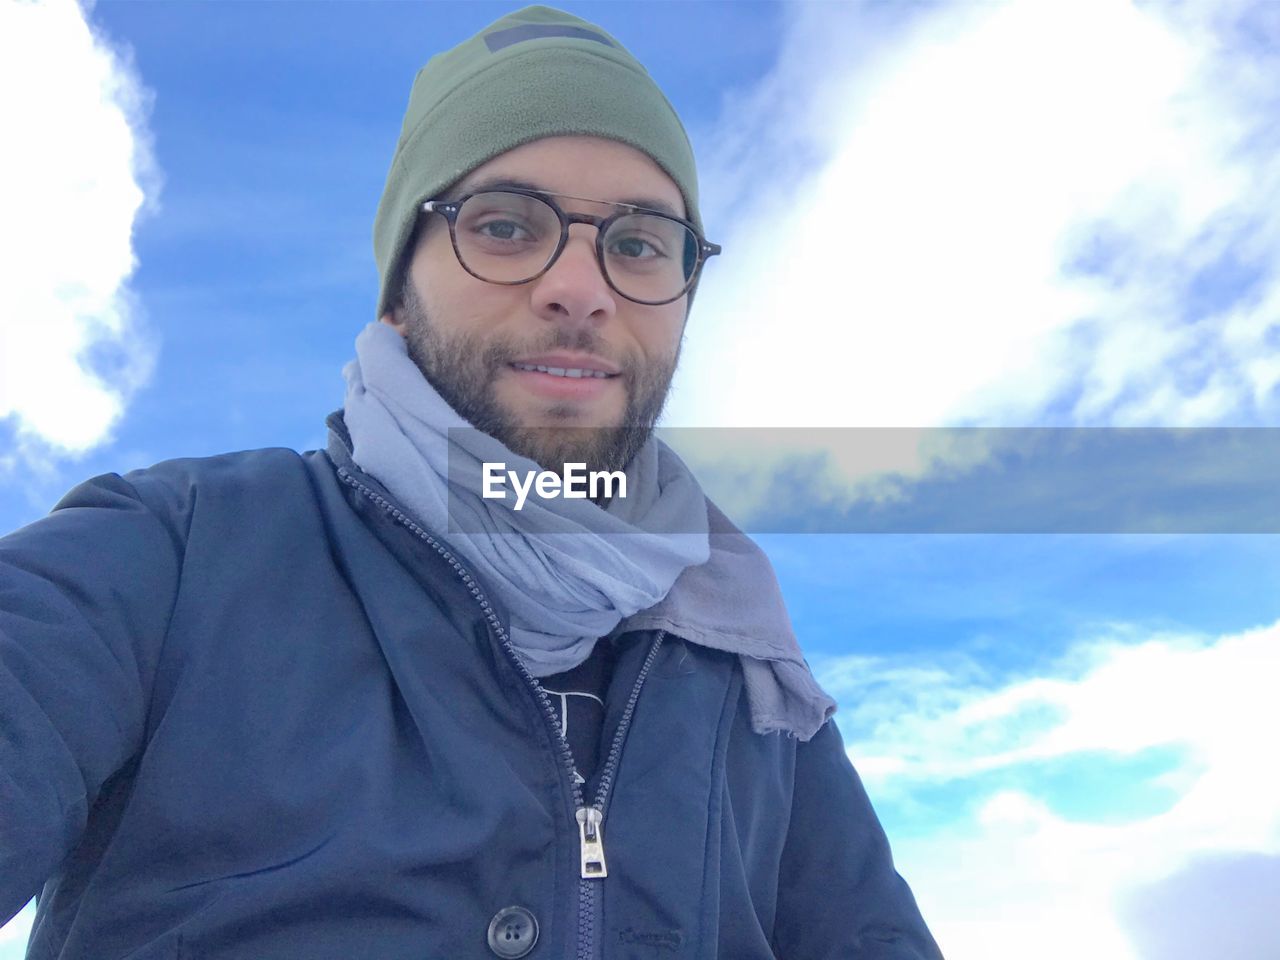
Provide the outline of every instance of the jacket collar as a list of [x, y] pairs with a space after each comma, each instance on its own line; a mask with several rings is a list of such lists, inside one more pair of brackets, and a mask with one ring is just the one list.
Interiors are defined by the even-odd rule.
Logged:
[[352, 458], [353, 446], [343, 415], [343, 410], [339, 409], [329, 414], [325, 422], [329, 430], [326, 452], [336, 465], [345, 467], [349, 470], [356, 467]]

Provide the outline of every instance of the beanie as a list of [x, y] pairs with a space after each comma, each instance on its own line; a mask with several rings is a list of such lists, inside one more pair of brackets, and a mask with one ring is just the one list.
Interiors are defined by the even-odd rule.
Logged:
[[[406, 248], [423, 203], [483, 163], [524, 143], [556, 135], [592, 135], [625, 143], [650, 156], [681, 190], [689, 219], [702, 232], [694, 155], [686, 132], [673, 107], [642, 65], [614, 38], [592, 23], [546, 6], [530, 6], [505, 16], [450, 50], [433, 57], [418, 71], [374, 225], [373, 240], [380, 285], [376, 319], [389, 312], [395, 301]], [[693, 288], [687, 295], [687, 308], [692, 306]]]

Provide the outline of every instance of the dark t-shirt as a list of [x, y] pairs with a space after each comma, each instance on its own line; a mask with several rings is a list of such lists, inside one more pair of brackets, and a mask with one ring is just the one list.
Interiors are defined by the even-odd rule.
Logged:
[[597, 641], [588, 659], [571, 670], [542, 678], [539, 682], [550, 698], [562, 731], [570, 746], [580, 784], [593, 777], [601, 760], [600, 751], [604, 713], [604, 702], [614, 664], [615, 645], [607, 639]]

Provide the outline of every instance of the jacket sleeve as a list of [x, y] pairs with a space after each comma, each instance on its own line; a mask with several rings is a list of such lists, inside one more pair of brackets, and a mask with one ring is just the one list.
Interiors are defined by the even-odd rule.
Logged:
[[921, 915], [909, 887], [894, 868], [887, 838], [845, 750], [840, 733], [830, 720], [809, 741], [797, 743], [794, 791], [790, 822], [781, 862], [774, 941], [775, 954], [782, 960], [937, 960], [942, 956]]
[[50, 515], [0, 539], [0, 923], [8, 920], [35, 894], [78, 842], [99, 789], [141, 746], [151, 679], [175, 598], [181, 563], [178, 538], [143, 504], [132, 484], [112, 473], [83, 483], [63, 498]]

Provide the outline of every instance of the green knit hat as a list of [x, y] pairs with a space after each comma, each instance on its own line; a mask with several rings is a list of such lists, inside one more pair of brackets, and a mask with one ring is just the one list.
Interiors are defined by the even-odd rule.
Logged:
[[[488, 160], [522, 144], [554, 135], [592, 135], [623, 142], [647, 154], [670, 176], [683, 195], [689, 218], [701, 231], [695, 158], [686, 132], [673, 107], [641, 64], [613, 37], [591, 23], [547, 6], [530, 6], [503, 17], [454, 48], [431, 58], [415, 78], [400, 136], [374, 223], [374, 252], [381, 280], [376, 318], [388, 313], [396, 299], [403, 259], [422, 203]], [[691, 307], [694, 290], [689, 291], [687, 303]]]

